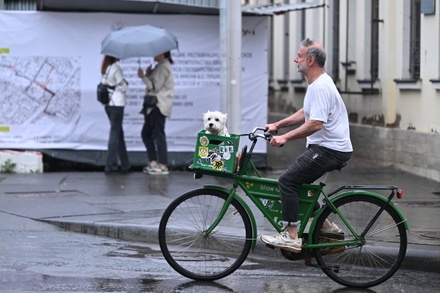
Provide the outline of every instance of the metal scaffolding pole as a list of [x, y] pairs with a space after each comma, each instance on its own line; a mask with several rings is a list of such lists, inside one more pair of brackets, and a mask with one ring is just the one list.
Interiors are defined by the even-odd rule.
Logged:
[[241, 2], [236, 0], [222, 0], [220, 3], [220, 34], [221, 78], [220, 82], [221, 92], [221, 111], [228, 114], [228, 125], [230, 133], [241, 134], [241, 112], [242, 107], [241, 84], [242, 84], [241, 77], [242, 66], [241, 62], [242, 40], [242, 23]]

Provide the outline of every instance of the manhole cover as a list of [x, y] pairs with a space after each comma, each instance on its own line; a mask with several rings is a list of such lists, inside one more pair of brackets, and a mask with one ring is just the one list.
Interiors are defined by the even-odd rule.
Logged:
[[18, 193], [12, 192], [11, 192], [7, 194], [12, 194], [17, 197], [20, 198], [42, 198], [59, 197], [80, 196], [85, 196], [86, 194], [76, 190], [69, 190], [65, 191], [53, 191], [33, 192]]
[[440, 232], [424, 232], [419, 235], [425, 238], [440, 240]]

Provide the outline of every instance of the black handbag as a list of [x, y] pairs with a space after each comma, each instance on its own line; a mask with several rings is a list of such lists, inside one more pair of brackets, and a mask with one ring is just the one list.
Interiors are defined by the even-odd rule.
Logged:
[[115, 86], [109, 86], [105, 84], [101, 83], [99, 83], [97, 87], [97, 100], [104, 105], [105, 105], [109, 104], [110, 100], [110, 94], [108, 90], [109, 89], [114, 90], [115, 88]]
[[[111, 97], [109, 90], [113, 90], [117, 87], [115, 86], [110, 86], [101, 82], [97, 85], [97, 99], [100, 103], [104, 105], [108, 105], [110, 101]], [[105, 76], [105, 81], [107, 80], [108, 74], [110, 70], [110, 68], [109, 68]]]
[[143, 107], [146, 108], [151, 108], [156, 106], [158, 99], [157, 101], [157, 96], [148, 94], [144, 96]]

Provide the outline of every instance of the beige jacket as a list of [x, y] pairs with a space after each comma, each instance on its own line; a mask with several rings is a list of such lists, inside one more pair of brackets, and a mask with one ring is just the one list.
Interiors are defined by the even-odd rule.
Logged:
[[167, 58], [156, 65], [152, 72], [149, 76], [144, 76], [142, 79], [147, 86], [146, 91], [147, 94], [153, 94], [157, 96], [158, 100], [157, 106], [162, 114], [167, 117], [171, 116], [172, 109], [174, 97], [174, 79], [172, 69], [172, 65]]

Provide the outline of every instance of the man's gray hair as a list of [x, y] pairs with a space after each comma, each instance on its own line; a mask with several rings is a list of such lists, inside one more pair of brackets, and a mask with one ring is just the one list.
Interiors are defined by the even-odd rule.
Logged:
[[319, 43], [309, 38], [306, 38], [299, 44], [303, 47], [309, 48], [307, 50], [307, 58], [314, 56], [318, 65], [322, 68], [324, 67], [326, 60], [326, 54]]

